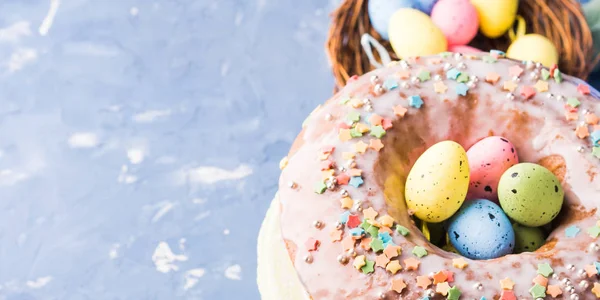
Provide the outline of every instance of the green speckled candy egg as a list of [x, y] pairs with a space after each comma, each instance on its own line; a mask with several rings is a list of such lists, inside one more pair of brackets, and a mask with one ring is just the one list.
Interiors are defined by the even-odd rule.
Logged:
[[564, 191], [559, 181], [554, 174], [547, 169], [539, 165], [531, 163], [521, 163], [513, 166], [504, 173], [499, 181], [498, 192], [501, 207], [510, 218], [523, 225], [531, 227], [535, 227], [544, 225], [550, 222], [557, 216], [561, 209], [564, 197]]
[[405, 188], [405, 196], [408, 208], [413, 212], [416, 217], [426, 222], [435, 223], [441, 222], [451, 217], [460, 207], [464, 201], [469, 183], [469, 169], [466, 152], [462, 146], [452, 141], [443, 141], [432, 146], [423, 153], [417, 160], [408, 175]]
[[535, 251], [545, 244], [544, 234], [540, 228], [534, 227], [528, 227], [515, 223], [513, 227], [515, 234], [515, 244], [514, 253], [531, 252]]

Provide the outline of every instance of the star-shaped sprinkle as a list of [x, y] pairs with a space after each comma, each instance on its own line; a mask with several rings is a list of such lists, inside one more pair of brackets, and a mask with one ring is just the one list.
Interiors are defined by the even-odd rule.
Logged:
[[594, 113], [590, 113], [586, 115], [585, 116], [585, 122], [589, 125], [595, 125], [599, 123], [600, 122], [600, 118], [598, 118]]
[[424, 103], [422, 99], [419, 95], [413, 95], [408, 98], [409, 105], [412, 107], [416, 108], [420, 108]]
[[562, 81], [563, 80], [561, 71], [559, 69], [555, 69], [553, 75], [554, 78], [556, 83], [561, 83]]
[[587, 125], [583, 125], [581, 126], [577, 126], [575, 130], [575, 132], [578, 138], [583, 139], [590, 136], [589, 130]]
[[544, 80], [548, 80], [550, 77], [550, 72], [546, 69], [542, 69], [541, 72], [541, 78]]
[[467, 85], [463, 83], [460, 83], [456, 85], [455, 91], [457, 95], [466, 96], [467, 93], [469, 89]]
[[407, 110], [404, 106], [400, 105], [398, 105], [393, 108], [393, 110], [395, 115], [400, 117], [404, 117], [407, 111]]
[[505, 52], [500, 50], [494, 49], [493, 49], [489, 51], [490, 55], [494, 56], [496, 58], [503, 57], [507, 54]]
[[[387, 232], [380, 232], [378, 234], [378, 238], [385, 244], [389, 244], [387, 243], [392, 242], [392, 238], [390, 234]], [[385, 245], [384, 248], [386, 247]]]
[[446, 281], [450, 283], [454, 282], [454, 273], [450, 271], [446, 270], [442, 270], [442, 271], [446, 276], [447, 277]]
[[344, 209], [349, 209], [353, 207], [354, 201], [349, 197], [344, 197], [340, 199], [341, 204], [341, 208]]
[[322, 194], [326, 191], [327, 187], [325, 183], [323, 182], [317, 182], [315, 186], [315, 192], [318, 194]]
[[382, 126], [372, 126], [370, 132], [371, 135], [378, 138], [382, 138], [386, 133]]
[[448, 290], [448, 295], [447, 299], [450, 300], [459, 300], [461, 293], [459, 289], [455, 286], [454, 286]]
[[593, 131], [590, 136], [594, 145], [596, 145], [600, 143], [600, 129]]
[[483, 56], [482, 60], [487, 63], [496, 63], [497, 61], [497, 59], [495, 57], [491, 56]]
[[428, 253], [425, 248], [424, 248], [420, 246], [415, 246], [412, 251], [412, 254], [418, 257], [419, 258], [421, 258], [427, 255]]
[[367, 144], [362, 141], [358, 141], [354, 146], [356, 152], [361, 154], [365, 153], [368, 148], [368, 144]]
[[410, 76], [410, 72], [408, 71], [400, 71], [395, 74], [399, 77], [397, 78], [404, 79], [408, 79]]
[[384, 118], [382, 122], [382, 126], [384, 130], [387, 130], [393, 127], [392, 121], [390, 119], [386, 119]]
[[503, 290], [512, 290], [514, 286], [514, 282], [509, 278], [505, 278], [505, 279], [500, 280], [500, 285]]
[[340, 215], [340, 221], [342, 224], [346, 224], [349, 219], [350, 213], [349, 211], [346, 211], [341, 214]]
[[378, 214], [378, 212], [371, 207], [367, 207], [369, 208], [363, 210], [363, 217], [366, 219], [375, 220]]
[[338, 136], [341, 141], [348, 141], [352, 139], [352, 137], [349, 129], [341, 129], [339, 130], [339, 134]]
[[452, 260], [453, 266], [460, 269], [464, 269], [468, 264], [464, 258], [460, 257]]
[[334, 176], [335, 171], [334, 169], [331, 169], [327, 170], [321, 171], [323, 180], [326, 180]]
[[365, 265], [361, 267], [361, 271], [365, 274], [369, 274], [374, 272], [374, 261], [365, 260]]
[[375, 264], [377, 267], [386, 268], [387, 264], [391, 261], [390, 260], [386, 255], [382, 254], [377, 256], [376, 255]]
[[517, 300], [516, 296], [515, 296], [513, 291], [511, 290], [503, 290], [501, 294], [500, 300]]
[[450, 286], [449, 285], [447, 282], [441, 282], [443, 283], [438, 283], [436, 286], [436, 292], [444, 296], [448, 295], [448, 291], [450, 290]]
[[579, 107], [581, 103], [577, 98], [573, 97], [569, 97], [568, 99], [567, 97], [567, 104], [572, 107], [575, 108]]
[[431, 77], [431, 75], [429, 71], [425, 70], [421, 70], [417, 76], [420, 80], [422, 82], [424, 82], [430, 79]]
[[570, 238], [572, 238], [576, 236], [580, 231], [580, 228], [575, 225], [574, 225], [567, 227], [565, 230], [565, 235]]
[[349, 170], [349, 172], [351, 176], [355, 177], [356, 176], [362, 176], [362, 171], [361, 169], [353, 168]]
[[356, 131], [360, 133], [365, 133], [369, 131], [370, 129], [371, 128], [367, 125], [363, 123], [357, 123], [354, 128], [355, 130]]
[[392, 282], [391, 289], [398, 293], [402, 293], [402, 292], [406, 286], [406, 285], [403, 279], [393, 279]]
[[560, 295], [562, 294], [562, 292], [561, 288], [557, 285], [548, 285], [546, 292], [546, 294], [550, 295], [551, 297], [556, 298]]
[[542, 275], [546, 277], [550, 276], [553, 272], [553, 270], [549, 264], [547, 263], [541, 263], [543, 264], [538, 264], [538, 266], [537, 273]]
[[371, 125], [380, 125], [382, 124], [383, 118], [380, 116], [376, 114], [371, 114], [368, 120]]
[[593, 147], [592, 151], [592, 155], [596, 156], [595, 157], [600, 159], [600, 146], [597, 146]]
[[392, 78], [389, 78], [385, 80], [383, 84], [383, 87], [389, 91], [396, 89], [398, 86], [398, 84], [396, 80]]
[[416, 278], [417, 286], [423, 289], [427, 289], [432, 283], [432, 281], [427, 277], [429, 276], [417, 276]]
[[548, 283], [548, 279], [545, 277], [539, 274], [532, 280], [532, 283], [540, 285], [546, 287]]
[[447, 277], [445, 273], [443, 271], [439, 271], [433, 275], [433, 283], [436, 284], [440, 283], [445, 282], [447, 281]]
[[362, 268], [362, 267], [366, 265], [366, 257], [363, 255], [359, 255], [354, 259], [353, 266], [358, 270]]
[[595, 265], [586, 265], [585, 264], [584, 269], [588, 277], [590, 277], [590, 278], [598, 274], [598, 272]]
[[587, 232], [591, 237], [596, 238], [600, 235], [600, 227], [598, 225], [594, 225], [596, 226], [590, 227], [587, 231]]
[[521, 76], [524, 70], [524, 69], [517, 65], [515, 65], [509, 68], [509, 74], [510, 76], [514, 76], [518, 77]]
[[534, 86], [537, 91], [540, 92], [544, 92], [548, 91], [549, 86], [548, 82], [542, 80], [538, 80]]
[[382, 251], [384, 248], [383, 243], [384, 242], [377, 238], [373, 238], [371, 241], [370, 246], [372, 250], [376, 253]]
[[530, 86], [523, 86], [521, 89], [521, 95], [527, 100], [531, 99], [534, 95], [535, 97], [536, 92], [534, 88]]
[[355, 177], [351, 177], [349, 184], [350, 185], [356, 188], [360, 187], [364, 182], [362, 178], [357, 176]]
[[461, 73], [458, 69], [455, 68], [451, 68], [453, 69], [448, 70], [446, 74], [447, 79], [449, 79], [456, 80]]
[[389, 272], [393, 274], [395, 274], [399, 271], [402, 270], [402, 266], [401, 266], [399, 261], [395, 260], [394, 261], [390, 261], [386, 266], [385, 269]]
[[505, 81], [503, 85], [503, 89], [507, 91], [514, 92], [517, 87], [517, 84], [515, 82], [511, 81]]
[[308, 251], [316, 251], [320, 245], [320, 241], [313, 238], [309, 238], [305, 243], [305, 245]]
[[358, 227], [361, 223], [359, 216], [352, 214], [348, 216], [347, 226], [350, 228], [354, 228]]
[[588, 95], [590, 94], [590, 90], [588, 85], [580, 83], [579, 85], [578, 83], [577, 90], [578, 92], [583, 95]]
[[357, 227], [349, 230], [350, 233], [352, 237], [357, 238], [357, 239], [363, 237], [363, 236], [365, 233], [364, 229]]
[[500, 75], [495, 72], [491, 72], [487, 74], [485, 78], [485, 81], [490, 83], [495, 84], [499, 81], [500, 77]]
[[365, 237], [367, 238], [363, 238], [360, 240], [360, 244], [361, 248], [362, 248], [367, 251], [370, 250], [370, 244], [372, 240], [370, 237]]
[[457, 82], [464, 83], [469, 81], [469, 75], [465, 73], [461, 73], [456, 80]]
[[565, 117], [567, 121], [573, 121], [578, 119], [578, 114], [575, 112], [566, 111], [565, 113]]
[[413, 257], [408, 257], [410, 258], [406, 259], [403, 261], [407, 270], [416, 270], [419, 268], [420, 262], [419, 260]]
[[343, 232], [342, 230], [334, 229], [330, 232], [330, 237], [333, 243], [334, 242], [341, 241], [342, 239]]
[[379, 232], [377, 226], [373, 226], [373, 225], [369, 227], [365, 230], [373, 237], [377, 237]]
[[355, 158], [356, 154], [352, 152], [343, 152], [342, 154], [342, 158], [345, 160], [351, 160]]
[[388, 245], [384, 250], [383, 254], [384, 253], [389, 259], [391, 259], [398, 256], [399, 255], [401, 251], [401, 247], [400, 246], [392, 245]]
[[384, 146], [380, 139], [371, 139], [369, 142], [369, 143], [368, 147], [378, 152], [384, 147]]
[[442, 81], [439, 81], [434, 83], [434, 91], [439, 94], [442, 94], [446, 92], [448, 88]]
[[360, 137], [364, 134], [360, 131], [355, 127], [355, 128], [350, 129], [350, 136], [353, 138]]
[[352, 99], [350, 102], [351, 106], [354, 108], [361, 108], [364, 104], [364, 102], [360, 99]]
[[410, 232], [407, 228], [403, 226], [398, 224], [397, 226], [396, 224], [396, 231], [402, 235], [405, 236], [407, 236]]
[[540, 285], [536, 284], [529, 290], [530, 293], [534, 299], [543, 298], [546, 296], [546, 288]]
[[346, 116], [346, 120], [349, 122], [358, 122], [360, 120], [361, 116], [359, 112], [357, 111], [350, 111]]
[[598, 274], [600, 274], [600, 262], [594, 262], [594, 267], [595, 265]]
[[389, 227], [393, 226], [394, 220], [391, 216], [387, 215], [383, 215], [385, 216], [380, 217], [379, 222], [384, 226]]
[[336, 180], [339, 185], [347, 185], [349, 182], [350, 178], [351, 177], [344, 173], [342, 173], [336, 176]]
[[600, 298], [600, 283], [595, 282], [591, 291], [592, 291], [593, 294], [598, 298]]
[[342, 246], [343, 250], [348, 251], [346, 250], [354, 249], [356, 241], [351, 237], [347, 237], [342, 240]]

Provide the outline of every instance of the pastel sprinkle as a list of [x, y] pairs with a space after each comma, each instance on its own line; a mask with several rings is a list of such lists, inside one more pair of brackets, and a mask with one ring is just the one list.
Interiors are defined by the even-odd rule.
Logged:
[[447, 87], [442, 81], [437, 81], [439, 82], [434, 83], [434, 91], [439, 94], [442, 94], [446, 92], [448, 88]]
[[340, 223], [345, 224], [346, 224], [350, 215], [350, 212], [348, 211], [343, 212], [340, 216]]
[[452, 52], [449, 52], [448, 51], [440, 53], [440, 56], [443, 58], [447, 58], [451, 56], [452, 54]]
[[562, 292], [561, 288], [557, 285], [548, 285], [546, 292], [548, 294], [554, 298], [557, 298], [560, 294], [561, 296]]
[[592, 291], [593, 294], [598, 298], [600, 298], [600, 283], [595, 282], [591, 291]]
[[541, 263], [543, 264], [538, 264], [538, 266], [537, 273], [542, 275], [546, 277], [550, 276], [553, 272], [553, 270], [549, 264], [547, 263]]
[[597, 146], [593, 147], [592, 151], [592, 155], [596, 156], [595, 157], [600, 159], [600, 146]]
[[356, 188], [360, 187], [364, 182], [362, 178], [357, 176], [353, 177], [351, 177], [349, 184], [350, 185]]
[[383, 84], [384, 88], [390, 91], [395, 89], [398, 87], [398, 83], [393, 78], [389, 78], [385, 80]]
[[596, 238], [600, 235], [600, 227], [596, 226], [590, 227], [587, 231], [587, 232], [591, 237]]
[[407, 110], [404, 106], [400, 105], [398, 105], [393, 108], [394, 114], [400, 117], [404, 117], [407, 111]]
[[556, 83], [561, 83], [563, 79], [562, 78], [562, 74], [561, 72], [558, 68], [554, 70], [554, 72], [553, 76], [555, 80]]
[[505, 81], [503, 85], [503, 89], [507, 91], [514, 92], [514, 91], [517, 87], [516, 83], [515, 83], [512, 81]]
[[521, 89], [521, 95], [527, 100], [531, 99], [534, 95], [535, 97], [536, 92], [534, 88], [530, 86], [523, 86]]
[[362, 268], [366, 264], [365, 259], [367, 258], [363, 255], [358, 255], [354, 260], [353, 265], [357, 270]]
[[500, 300], [515, 300], [517, 299], [512, 290], [503, 290], [500, 297]]
[[326, 191], [327, 187], [325, 183], [323, 182], [318, 182], [315, 186], [315, 192], [318, 194], [322, 194]]
[[361, 267], [361, 271], [365, 274], [369, 274], [374, 272], [374, 261], [366, 260], [365, 263], [365, 265]]
[[569, 226], [571, 227], [566, 228], [565, 233], [566, 236], [572, 238], [576, 236], [580, 231], [580, 229], [575, 225]]
[[450, 300], [459, 300], [461, 293], [459, 289], [455, 286], [454, 286], [448, 290], [448, 294], [447, 299]]
[[497, 73], [493, 72], [491, 72], [486, 75], [485, 81], [493, 84], [497, 83], [499, 81], [500, 77]]
[[596, 145], [596, 144], [600, 144], [600, 130], [594, 130], [596, 131], [592, 132], [590, 136], [593, 144]]
[[418, 257], [419, 258], [421, 258], [427, 255], [428, 253], [425, 248], [424, 248], [420, 246], [415, 246], [412, 251], [412, 254]]
[[600, 262], [594, 262], [594, 265], [598, 274], [600, 274]]
[[363, 210], [363, 217], [365, 218], [365, 222], [370, 219], [371, 220], [375, 220], [376, 216], [377, 218], [378, 212], [372, 207], [368, 207], [368, 208]]
[[534, 86], [538, 92], [544, 92], [548, 91], [549, 86], [548, 82], [542, 80], [538, 80]]
[[382, 126], [372, 126], [370, 132], [371, 135], [378, 138], [382, 138], [386, 133]]
[[426, 70], [421, 70], [417, 76], [420, 80], [420, 81], [424, 82], [430, 79], [431, 77], [430, 72]]
[[456, 87], [456, 93], [457, 95], [466, 96], [467, 93], [469, 89], [467, 85], [463, 83], [459, 83]]
[[460, 257], [452, 260], [453, 266], [460, 269], [463, 269], [468, 266], [468, 264], [464, 258]]
[[372, 250], [376, 253], [382, 251], [383, 251], [384, 248], [383, 243], [380, 239], [374, 238], [373, 238], [370, 243], [370, 246]]
[[349, 98], [343, 98], [340, 100], [340, 104], [344, 105], [348, 103], [348, 101], [349, 103], [351, 99]]
[[504, 57], [506, 55], [505, 52], [504, 52], [500, 50], [492, 49], [491, 51], [490, 49], [490, 54], [495, 56], [498, 57]]
[[401, 234], [401, 235], [406, 236], [410, 233], [409, 229], [401, 225], [396, 225], [396, 231]]
[[469, 81], [469, 75], [465, 73], [461, 73], [456, 80], [458, 81], [456, 82], [464, 83]]
[[350, 122], [358, 122], [360, 119], [360, 113], [357, 111], [350, 111], [346, 116], [346, 120]]
[[588, 95], [590, 94], [590, 90], [588, 85], [580, 83], [577, 87], [578, 92], [582, 94], [583, 95]]
[[520, 66], [516, 65], [513, 66], [509, 68], [509, 72], [510, 76], [513, 76], [520, 77], [524, 70]]
[[546, 69], [542, 69], [541, 72], [541, 78], [544, 80], [548, 80], [550, 77], [550, 72]]
[[413, 257], [408, 257], [410, 258], [406, 259], [403, 261], [407, 270], [409, 271], [413, 270], [417, 270], [419, 268], [420, 262], [419, 260]]
[[482, 60], [487, 63], [496, 63], [497, 61], [497, 59], [491, 56], [483, 56]]
[[380, 139], [371, 139], [369, 144], [369, 148], [370, 148], [378, 152], [379, 151], [384, 147], [384, 146]]
[[368, 232], [369, 234], [369, 235], [373, 237], [377, 237], [379, 234], [379, 228], [377, 226], [371, 225], [366, 229], [367, 234]]
[[362, 137], [363, 133], [362, 132], [358, 130], [359, 129], [355, 127], [355, 128], [350, 129], [349, 133], [351, 138], [353, 138]]
[[348, 209], [352, 208], [353, 204], [354, 204], [353, 200], [349, 197], [344, 197], [340, 200], [341, 202], [341, 208], [344, 209]]
[[535, 284], [529, 291], [533, 297], [534, 299], [543, 298], [546, 296], [546, 288], [538, 284]]
[[350, 230], [350, 234], [354, 237], [360, 237], [364, 235], [365, 233], [363, 228], [358, 227]]
[[394, 279], [393, 281], [392, 279], [391, 289], [398, 293], [402, 293], [402, 292], [406, 287], [407, 286], [403, 279]]
[[402, 267], [399, 262], [400, 261], [395, 260], [390, 262], [386, 265], [386, 270], [393, 274], [396, 274], [400, 269], [401, 271]]
[[352, 214], [348, 217], [347, 223], [346, 223], [349, 228], [355, 228], [359, 226], [361, 222], [359, 216]]
[[503, 290], [512, 290], [514, 286], [514, 282], [509, 278], [505, 278], [505, 279], [500, 280], [500, 285]]
[[378, 233], [378, 237], [383, 243], [387, 243], [392, 240], [392, 238], [388, 232], [380, 232], [382, 233]]
[[446, 74], [447, 79], [451, 79], [456, 80], [461, 73], [458, 69], [454, 68], [453, 68], [449, 70], [448, 70]]
[[579, 107], [581, 103], [578, 99], [573, 97], [569, 97], [567, 100], [567, 104], [572, 107], [575, 108]]
[[408, 98], [409, 104], [412, 107], [416, 108], [420, 108], [424, 103], [422, 99], [419, 95], [414, 95], [416, 96], [411, 96]]

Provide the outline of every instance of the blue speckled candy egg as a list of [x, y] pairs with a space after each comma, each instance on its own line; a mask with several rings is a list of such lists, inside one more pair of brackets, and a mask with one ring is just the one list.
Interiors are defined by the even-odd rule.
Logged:
[[466, 202], [456, 214], [451, 218], [448, 232], [451, 243], [460, 254], [471, 259], [490, 259], [497, 258], [512, 253], [515, 243], [515, 234], [510, 221], [499, 206], [489, 200], [479, 199], [470, 202]]
[[388, 32], [388, 28], [391, 17], [398, 9], [403, 8], [417, 8], [417, 2], [410, 0], [368, 0], [368, 12], [371, 24], [376, 31], [381, 35], [383, 39], [387, 40], [389, 39]]

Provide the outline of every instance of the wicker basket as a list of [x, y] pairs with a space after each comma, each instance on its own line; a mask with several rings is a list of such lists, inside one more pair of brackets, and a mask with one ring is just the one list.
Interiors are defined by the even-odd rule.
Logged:
[[[520, 0], [518, 14], [526, 20], [528, 33], [537, 33], [545, 36], [553, 42], [558, 50], [560, 59], [559, 68], [566, 73], [585, 80], [598, 61], [598, 56], [594, 55], [592, 36], [579, 3], [575, 0]], [[388, 51], [393, 59], [397, 59], [389, 43], [383, 40], [370, 24], [367, 8], [367, 0], [346, 0], [332, 13], [333, 23], [328, 34], [327, 49], [332, 65], [337, 87], [343, 87], [351, 75], [361, 75], [374, 69], [362, 49], [360, 41], [363, 34], [368, 33], [377, 39]], [[485, 51], [496, 49], [505, 51], [511, 42], [507, 34], [495, 39], [491, 39], [479, 34], [469, 45]]]

